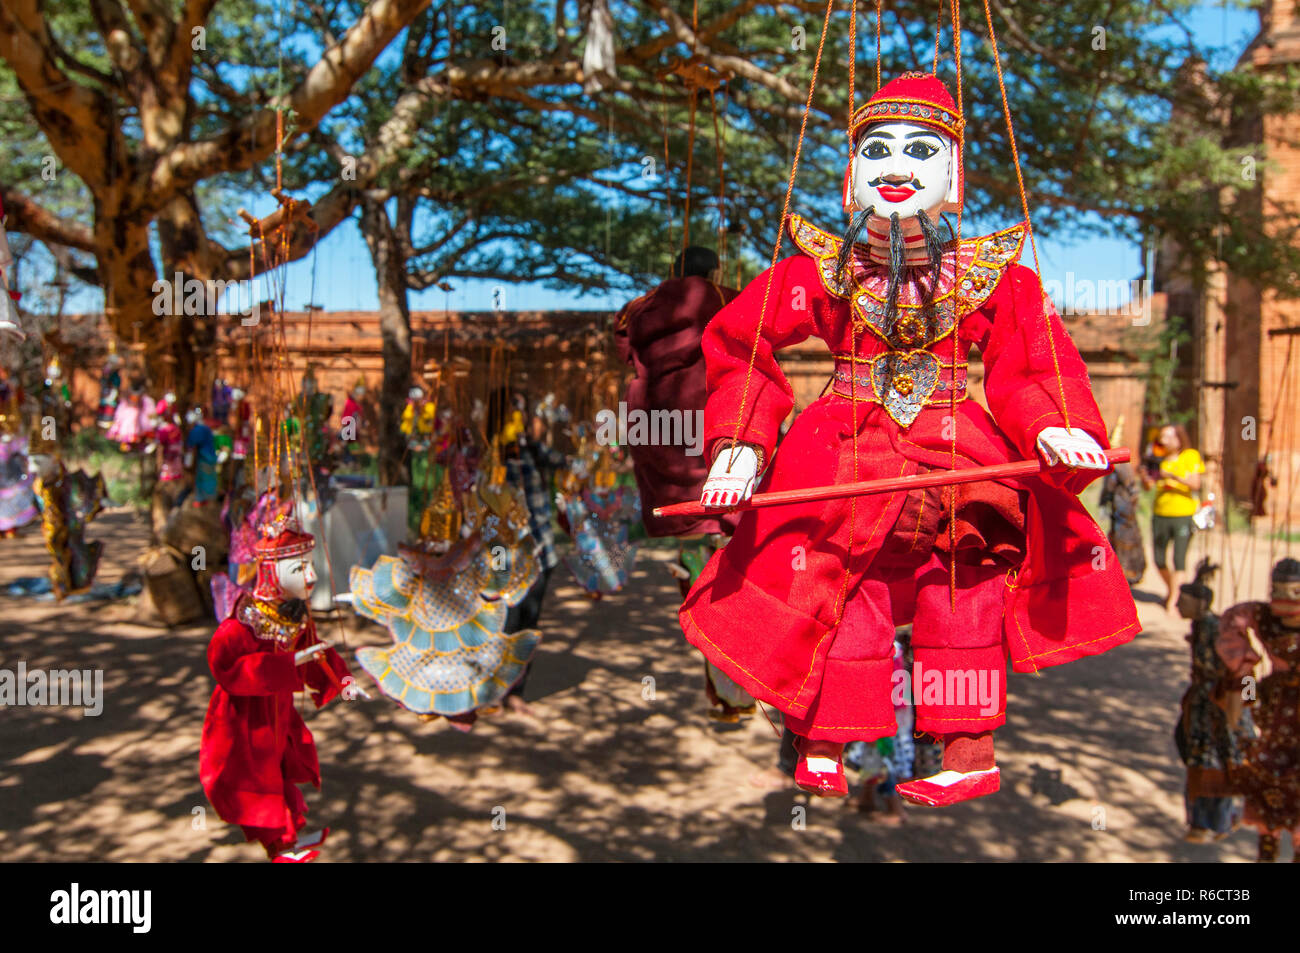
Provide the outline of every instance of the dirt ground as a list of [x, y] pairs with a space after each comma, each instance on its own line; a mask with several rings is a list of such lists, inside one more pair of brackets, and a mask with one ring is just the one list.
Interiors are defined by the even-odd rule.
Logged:
[[[425, 723], [385, 699], [338, 702], [304, 715], [320, 749], [324, 790], [307, 794], [313, 824], [333, 827], [322, 861], [768, 861], [940, 861], [1246, 861], [1254, 858], [1254, 833], [1244, 830], [1215, 845], [1183, 842], [1182, 774], [1171, 733], [1188, 666], [1183, 624], [1158, 605], [1159, 581], [1150, 570], [1137, 595], [1145, 632], [1110, 654], [1010, 680], [1008, 725], [997, 734], [1004, 783], [1000, 794], [943, 811], [908, 809], [903, 827], [889, 828], [868, 822], [844, 801], [812, 799], [791, 788], [764, 791], [749, 782], [754, 773], [774, 765], [778, 738], [761, 715], [735, 730], [721, 731], [705, 718], [701, 659], [684, 641], [676, 622], [677, 586], [664, 567], [667, 550], [647, 550], [627, 591], [593, 604], [557, 569], [542, 625], [544, 639], [526, 690], [536, 719], [498, 715], [464, 735], [442, 722]], [[151, 622], [137, 599], [74, 605], [0, 596], [0, 668], [92, 668], [104, 671], [104, 709], [97, 718], [76, 709], [13, 707], [0, 711], [0, 857], [7, 861], [261, 861], [265, 855], [212, 813], [197, 779], [198, 737], [212, 687], [204, 653], [212, 623], [169, 630]], [[100, 581], [113, 581], [130, 568], [148, 540], [144, 520], [116, 510], [94, 522], [91, 534], [107, 543]], [[0, 543], [0, 589], [18, 577], [43, 575], [47, 560], [37, 532]], [[1261, 597], [1269, 544], [1261, 539], [1253, 567], [1238, 547], [1235, 571], [1240, 599]], [[386, 642], [383, 629], [355, 621], [321, 623], [322, 634], [355, 646]]]

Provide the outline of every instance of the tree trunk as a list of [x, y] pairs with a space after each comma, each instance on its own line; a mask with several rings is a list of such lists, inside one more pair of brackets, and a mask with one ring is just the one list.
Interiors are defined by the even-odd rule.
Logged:
[[155, 315], [153, 305], [157, 276], [149, 245], [149, 220], [146, 214], [137, 215], [97, 199], [95, 203], [94, 235], [97, 248], [97, 259], [105, 294], [105, 313], [110, 326], [122, 341], [128, 345], [137, 341], [145, 346], [142, 357], [146, 374], [154, 389], [162, 386], [165, 364], [161, 360], [168, 340], [174, 332], [172, 317]]
[[[175, 197], [157, 216], [159, 244], [162, 256], [164, 280], [174, 283], [176, 274], [180, 273], [186, 281], [192, 278], [206, 283], [228, 277], [214, 272], [215, 265], [196, 199], [192, 192]], [[167, 343], [168, 351], [175, 360], [174, 392], [181, 401], [205, 405], [204, 395], [212, 381], [200, 379], [201, 363], [211, 356], [215, 347], [217, 322], [224, 320], [219, 313], [191, 315], [178, 306], [173, 321], [175, 334]], [[173, 300], [179, 305], [185, 298], [184, 287], [173, 287]], [[205, 309], [209, 298], [205, 295]]]
[[379, 414], [379, 471], [383, 485], [405, 485], [409, 478], [405, 459], [406, 440], [400, 429], [400, 421], [411, 383], [411, 334], [406, 265], [399, 241], [382, 201], [366, 198], [362, 205], [362, 230], [370, 250], [378, 281], [379, 317], [384, 365]]

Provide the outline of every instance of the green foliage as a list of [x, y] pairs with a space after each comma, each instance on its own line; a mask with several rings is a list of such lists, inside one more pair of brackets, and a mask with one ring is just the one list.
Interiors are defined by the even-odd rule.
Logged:
[[1144, 413], [1161, 422], [1188, 424], [1196, 418], [1196, 406], [1179, 406], [1178, 398], [1186, 384], [1178, 378], [1178, 368], [1187, 366], [1186, 351], [1191, 345], [1190, 321], [1182, 316], [1170, 315], [1150, 347], [1139, 353], [1139, 360], [1147, 364], [1149, 368], [1145, 399]]

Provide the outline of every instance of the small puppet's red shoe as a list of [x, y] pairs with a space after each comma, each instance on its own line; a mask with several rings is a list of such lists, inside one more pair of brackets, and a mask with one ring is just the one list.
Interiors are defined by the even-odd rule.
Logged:
[[309, 863], [315, 861], [320, 855], [320, 850], [289, 850], [276, 855], [272, 860], [273, 863]]
[[897, 794], [909, 802], [928, 807], [943, 807], [997, 792], [1000, 787], [1000, 770], [996, 766], [990, 769], [963, 773], [947, 770], [927, 778], [900, 783], [895, 788]]
[[800, 757], [796, 765], [794, 779], [797, 786], [808, 793], [823, 797], [846, 797], [849, 791], [842, 763], [842, 753], [837, 753], [833, 757], [823, 753], [809, 755], [801, 752]]

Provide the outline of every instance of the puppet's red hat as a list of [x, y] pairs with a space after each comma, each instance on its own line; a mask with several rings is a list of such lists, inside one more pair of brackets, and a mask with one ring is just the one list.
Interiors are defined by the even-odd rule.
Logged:
[[864, 105], [855, 112], [850, 124], [850, 136], [855, 139], [869, 125], [881, 122], [908, 122], [929, 126], [956, 140], [961, 140], [963, 120], [951, 95], [941, 80], [933, 74], [909, 71], [881, 87]]
[[[956, 141], [960, 152], [964, 122], [948, 89], [934, 74], [913, 71], [905, 73], [881, 87], [868, 101], [853, 114], [849, 129], [850, 142], [856, 144], [859, 136], [872, 125], [887, 122], [907, 122], [930, 127]], [[843, 188], [843, 206], [850, 211], [858, 210], [853, 200], [851, 185], [852, 149], [845, 173]], [[964, 183], [963, 171], [959, 165], [956, 186], [956, 200], [952, 207], [959, 205]]]

